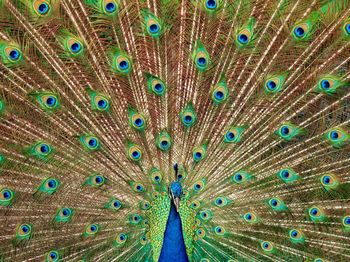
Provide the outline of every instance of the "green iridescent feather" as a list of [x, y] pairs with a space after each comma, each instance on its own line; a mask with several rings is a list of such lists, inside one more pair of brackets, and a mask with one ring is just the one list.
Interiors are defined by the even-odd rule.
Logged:
[[0, 57], [3, 64], [8, 67], [14, 67], [20, 65], [20, 64], [23, 60], [23, 54], [21, 49], [18, 44], [17, 44], [13, 42], [9, 42], [1, 41], [0, 39]]
[[201, 72], [208, 70], [208, 69], [211, 64], [211, 60], [208, 52], [205, 47], [200, 40], [197, 40], [196, 45], [195, 43], [195, 48], [192, 54], [192, 58], [195, 65], [197, 69]]
[[160, 78], [149, 73], [145, 73], [145, 75], [147, 83], [147, 87], [148, 91], [160, 97], [163, 97], [167, 90], [167, 87], [164, 82]]
[[117, 74], [126, 76], [127, 75], [132, 72], [132, 61], [130, 57], [123, 51], [118, 48], [114, 47], [110, 49], [109, 54], [110, 59], [111, 63], [111, 70]]
[[149, 223], [149, 234], [150, 242], [152, 247], [153, 255], [153, 261], [158, 261], [160, 254], [164, 238], [164, 235], [168, 218], [170, 212], [170, 208], [171, 204], [169, 196], [165, 194], [163, 194], [151, 202], [152, 207], [150, 209], [147, 214]]
[[157, 137], [156, 138], [156, 144], [158, 148], [164, 152], [169, 151], [170, 148], [172, 144], [172, 140], [168, 132], [166, 131], [161, 131]]
[[182, 228], [184, 243], [185, 243], [186, 251], [186, 252], [190, 262], [191, 261], [194, 247], [194, 237], [195, 233], [194, 229], [195, 223], [195, 211], [190, 207], [188, 205], [186, 200], [181, 200], [180, 203], [179, 213], [180, 215]]

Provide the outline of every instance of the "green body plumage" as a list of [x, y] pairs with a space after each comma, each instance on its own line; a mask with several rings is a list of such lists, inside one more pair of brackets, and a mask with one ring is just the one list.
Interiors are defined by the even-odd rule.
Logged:
[[189, 260], [191, 260], [194, 247], [194, 239], [195, 233], [194, 229], [195, 221], [195, 213], [191, 207], [187, 204], [185, 200], [180, 202], [180, 206], [179, 213], [181, 218], [182, 224], [182, 229], [184, 242], [186, 249], [186, 253], [188, 254]]
[[162, 246], [164, 235], [165, 230], [171, 203], [170, 202], [170, 198], [166, 195], [161, 195], [156, 199], [151, 202], [152, 207], [148, 212], [149, 230], [149, 234], [150, 242], [152, 246], [153, 254], [153, 260], [158, 261], [160, 254]]

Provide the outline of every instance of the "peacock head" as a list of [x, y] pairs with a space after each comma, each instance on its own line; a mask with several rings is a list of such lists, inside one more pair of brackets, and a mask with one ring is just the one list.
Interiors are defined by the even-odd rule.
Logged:
[[170, 185], [169, 190], [170, 196], [173, 202], [176, 207], [177, 211], [179, 210], [180, 201], [182, 196], [183, 192], [182, 186], [180, 182], [180, 178], [178, 176], [178, 165], [176, 162], [173, 167], [174, 167], [175, 175], [175, 179]]

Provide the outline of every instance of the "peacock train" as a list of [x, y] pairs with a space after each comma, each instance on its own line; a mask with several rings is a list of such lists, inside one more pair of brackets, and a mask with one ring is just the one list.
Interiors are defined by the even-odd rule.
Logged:
[[350, 0], [21, 0], [0, 0], [0, 262], [42, 261], [103, 262], [253, 262], [257, 261], [314, 262], [350, 262]]

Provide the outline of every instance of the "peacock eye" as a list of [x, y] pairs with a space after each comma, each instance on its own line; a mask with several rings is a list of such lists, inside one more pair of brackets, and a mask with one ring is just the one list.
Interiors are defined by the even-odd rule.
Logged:
[[294, 31], [295, 35], [298, 37], [303, 37], [305, 34], [305, 30], [301, 27], [299, 26], [295, 28]]
[[2, 192], [4, 199], [9, 199], [11, 196], [11, 192], [9, 190], [5, 190]]
[[276, 87], [277, 86], [275, 82], [271, 80], [270, 79], [267, 83], [267, 88], [271, 90], [274, 90]]
[[224, 95], [225, 94], [221, 91], [216, 91], [214, 94], [215, 98], [217, 98], [219, 100], [223, 99]]
[[138, 127], [142, 126], [143, 124], [143, 120], [140, 118], [136, 118], [134, 122], [134, 124]]
[[21, 228], [24, 233], [27, 233], [29, 231], [29, 227], [27, 225], [23, 225]]
[[111, 2], [110, 2], [106, 4], [105, 7], [105, 8], [108, 13], [112, 13], [116, 10], [116, 6], [115, 3]]
[[227, 132], [226, 136], [229, 141], [230, 139], [230, 141], [234, 139], [235, 138], [235, 134], [233, 132], [229, 131], [230, 132]]
[[78, 53], [81, 49], [82, 48], [80, 43], [76, 42], [73, 42], [75, 43], [71, 44], [70, 48], [73, 53]]
[[56, 182], [55, 180], [51, 179], [48, 181], [48, 187], [51, 188], [55, 188], [57, 183]]
[[209, 9], [215, 9], [217, 6], [216, 0], [207, 0], [206, 3], [206, 7]]
[[47, 153], [49, 150], [49, 149], [48, 145], [44, 144], [43, 143], [40, 147], [40, 151], [43, 153]]
[[98, 107], [102, 109], [106, 108], [107, 104], [108, 103], [104, 100], [102, 99], [98, 101]]
[[322, 181], [323, 181], [324, 184], [328, 185], [330, 183], [331, 179], [330, 177], [326, 175], [327, 176], [324, 176]]
[[67, 209], [63, 209], [62, 212], [62, 213], [64, 216], [68, 216], [69, 213]]
[[123, 60], [119, 62], [119, 65], [120, 69], [125, 70], [129, 67], [129, 66], [128, 62], [125, 60]]
[[132, 186], [133, 190], [139, 193], [142, 193], [145, 189], [143, 185], [139, 183], [136, 183], [132, 184]]
[[158, 25], [154, 23], [155, 24], [151, 24], [149, 27], [150, 32], [153, 33], [157, 33], [159, 30], [159, 26]]
[[46, 101], [46, 104], [50, 107], [54, 106], [56, 103], [56, 98], [52, 96], [49, 96]]
[[88, 142], [89, 146], [94, 147], [97, 145], [97, 140], [95, 138], [91, 138]]
[[326, 80], [322, 80], [321, 83], [321, 85], [322, 89], [327, 90], [331, 87], [331, 85], [329, 81], [325, 79]]
[[18, 60], [19, 56], [20, 56], [20, 52], [16, 49], [14, 49], [10, 51], [9, 54], [9, 58], [14, 61]]
[[284, 135], [288, 135], [290, 131], [288, 127], [289, 126], [282, 126], [281, 129], [281, 133]]
[[95, 182], [98, 184], [100, 184], [103, 180], [104, 179], [100, 176], [96, 176], [95, 178]]
[[191, 123], [192, 121], [192, 116], [188, 115], [187, 114], [184, 118], [184, 122], [187, 123]]
[[335, 139], [334, 140], [339, 138], [339, 133], [336, 131], [331, 131], [330, 135], [331, 139]]
[[56, 253], [54, 252], [50, 252], [50, 258], [52, 259], [56, 259], [57, 257]]
[[134, 151], [133, 150], [132, 155], [134, 158], [139, 158], [140, 155], [138, 151]]
[[238, 41], [243, 44], [246, 44], [247, 43], [249, 39], [247, 35], [245, 34], [239, 34], [238, 37]]
[[38, 8], [38, 12], [43, 15], [44, 15], [49, 11], [49, 7], [48, 4], [44, 3], [40, 4]]
[[288, 178], [289, 176], [289, 171], [287, 170], [283, 170], [282, 173], [282, 175], [284, 178]]
[[205, 57], [200, 57], [197, 59], [198, 65], [202, 66], [205, 66], [207, 62]]
[[164, 88], [162, 84], [161, 83], [157, 83], [154, 87], [154, 88], [158, 93], [162, 92]]
[[344, 216], [343, 222], [344, 220], [344, 225], [349, 226], [350, 226], [350, 216], [346, 216], [345, 218]]

